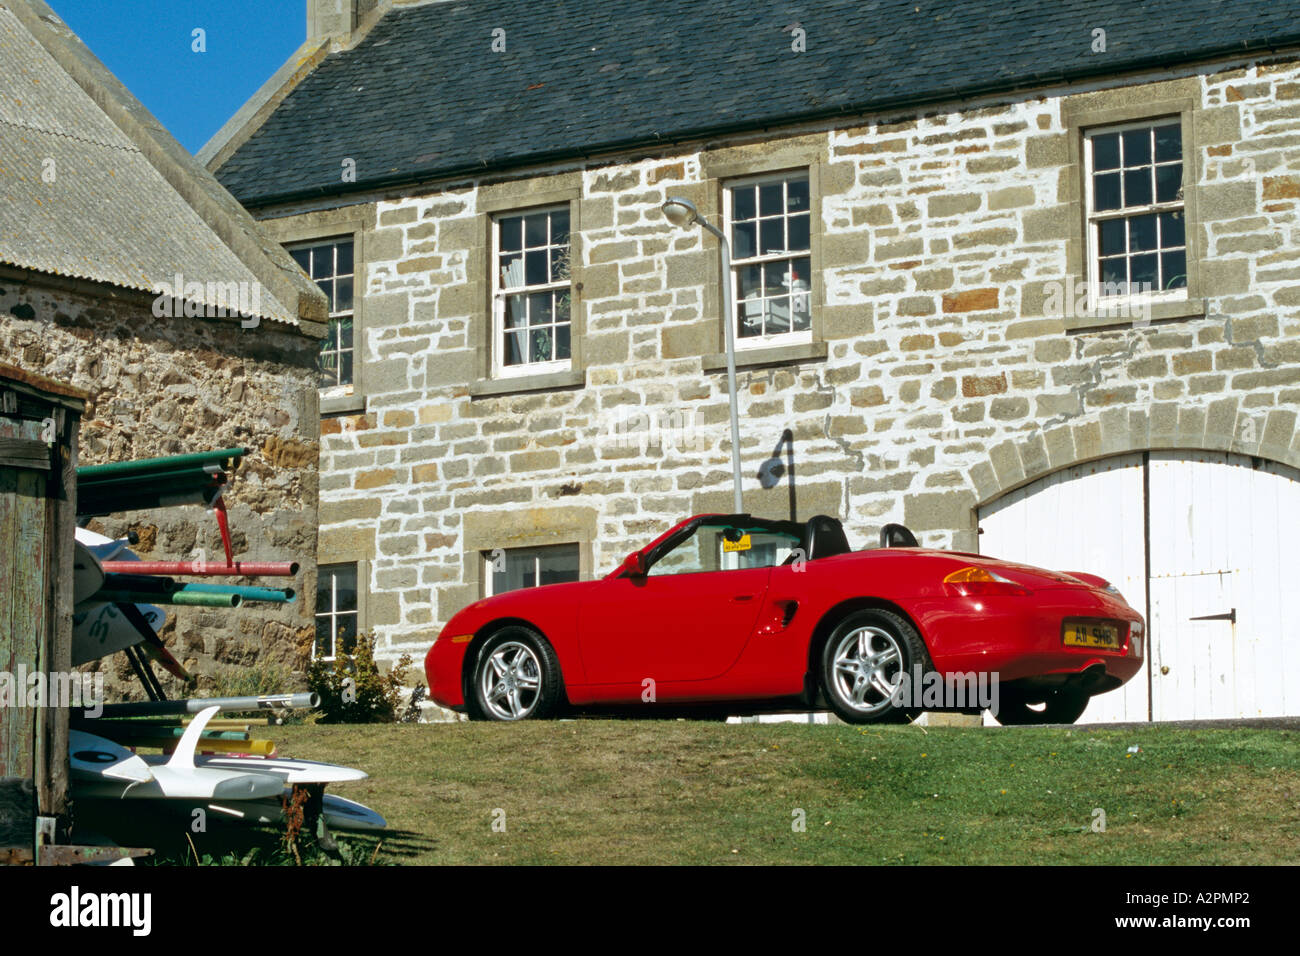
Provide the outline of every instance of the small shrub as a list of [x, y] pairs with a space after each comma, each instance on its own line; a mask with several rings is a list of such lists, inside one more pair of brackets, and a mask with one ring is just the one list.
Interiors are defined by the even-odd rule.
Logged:
[[410, 655], [403, 655], [387, 675], [381, 674], [374, 659], [375, 638], [371, 635], [359, 635], [352, 655], [338, 655], [333, 661], [316, 660], [311, 663], [307, 677], [309, 689], [320, 696], [319, 723], [382, 723], [395, 721], [401, 699], [401, 692], [411, 660]]
[[256, 663], [245, 667], [223, 666], [212, 678], [212, 686], [206, 697], [227, 697], [260, 696], [292, 692], [296, 685], [292, 672], [286, 666], [267, 663]]
[[397, 719], [399, 723], [418, 723], [421, 716], [421, 704], [428, 695], [422, 681], [412, 692], [405, 707]]

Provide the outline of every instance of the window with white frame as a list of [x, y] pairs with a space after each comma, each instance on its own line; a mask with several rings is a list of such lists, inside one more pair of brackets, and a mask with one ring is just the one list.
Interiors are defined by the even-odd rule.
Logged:
[[578, 581], [580, 574], [579, 546], [575, 543], [536, 547], [496, 550], [484, 553], [488, 574], [486, 578], [488, 595], [499, 594], [509, 591], [537, 586]]
[[570, 212], [567, 206], [500, 215], [493, 220], [493, 374], [505, 376], [563, 371], [571, 368], [571, 273]]
[[317, 583], [316, 634], [313, 655], [314, 659], [333, 660], [337, 655], [353, 653], [358, 632], [358, 578], [357, 563], [319, 565]]
[[726, 184], [724, 210], [731, 247], [733, 293], [737, 311], [736, 322], [737, 347], [746, 347], [811, 341], [811, 210], [809, 178], [805, 172], [747, 178]]
[[321, 371], [321, 390], [341, 390], [354, 384], [354, 240], [347, 238], [330, 240], [294, 247], [289, 250], [292, 257], [325, 294], [329, 304], [328, 332], [321, 345], [320, 361]]
[[1100, 304], [1108, 297], [1150, 294], [1171, 298], [1187, 295], [1187, 248], [1182, 131], [1179, 117], [1088, 130], [1085, 134], [1087, 171], [1088, 258], [1090, 300]]

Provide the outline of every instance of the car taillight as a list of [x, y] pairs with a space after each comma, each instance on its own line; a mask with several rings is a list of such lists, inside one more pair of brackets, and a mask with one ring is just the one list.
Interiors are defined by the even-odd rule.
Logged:
[[1027, 595], [1031, 593], [1029, 589], [987, 569], [972, 566], [968, 566], [951, 573], [944, 578], [944, 584], [960, 596]]

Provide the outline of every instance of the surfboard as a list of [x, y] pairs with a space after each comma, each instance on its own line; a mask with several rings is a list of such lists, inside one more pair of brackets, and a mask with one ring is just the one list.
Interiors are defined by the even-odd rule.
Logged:
[[[74, 593], [72, 665], [76, 666], [105, 657], [139, 643], [146, 639], [112, 602], [93, 601], [90, 597], [102, 587], [103, 575], [99, 562], [110, 559], [139, 560], [128, 548], [126, 539], [115, 540], [84, 528], [77, 528], [75, 532], [78, 556], [74, 563]], [[86, 594], [81, 590], [91, 582], [90, 571], [85, 572], [79, 584], [77, 566], [83, 551], [92, 559], [99, 570], [99, 583]], [[165, 612], [155, 605], [137, 604], [137, 609], [155, 632], [165, 623]]]
[[[322, 816], [328, 829], [371, 832], [387, 829], [387, 822], [383, 816], [362, 804], [331, 794], [324, 794], [322, 804]], [[230, 805], [210, 804], [209, 809], [215, 813], [253, 825], [279, 825], [283, 820], [283, 806], [278, 799], [246, 801]], [[293, 791], [285, 790], [283, 799], [289, 799]]]
[[78, 603], [87, 599], [100, 590], [104, 582], [104, 572], [96, 556], [82, 542], [77, 542], [74, 546], [73, 577], [73, 604]]
[[104, 780], [73, 780], [74, 797], [85, 799], [232, 800], [236, 801], [263, 799], [277, 792], [282, 781], [272, 775], [244, 773], [216, 769], [198, 768], [179, 772], [165, 766], [152, 767], [153, 777], [149, 782], [138, 783]]
[[140, 560], [133, 552], [128, 551], [129, 540], [125, 538], [119, 539], [113, 539], [88, 529], [79, 527], [75, 529], [75, 539], [77, 543], [86, 547], [99, 562], [114, 560], [125, 560], [136, 561]]
[[83, 731], [72, 729], [69, 733], [70, 772], [74, 780], [93, 781], [103, 779], [136, 783], [143, 783], [152, 779], [152, 773], [146, 762], [137, 754], [115, 742]]
[[200, 713], [187, 729], [167, 762], [151, 767], [152, 777], [149, 781], [125, 784], [103, 780], [84, 781], [76, 790], [76, 796], [125, 799], [250, 800], [278, 795], [284, 783], [280, 776], [264, 773], [250, 773], [212, 767], [200, 767], [195, 765], [195, 751], [206, 723], [218, 711], [218, 707], [209, 707]]
[[372, 831], [387, 829], [387, 822], [383, 816], [360, 803], [331, 794], [325, 794], [323, 798], [322, 815], [328, 827], [339, 830]]
[[[197, 755], [194, 759], [197, 767], [214, 767], [245, 772], [274, 774], [284, 783], [290, 786], [300, 784], [326, 784], [356, 781], [366, 779], [369, 774], [358, 769], [320, 762], [274, 757], [242, 757], [219, 755]], [[142, 758], [147, 765], [161, 764], [167, 760], [166, 755], [146, 755]]]
[[[75, 666], [105, 657], [144, 641], [145, 637], [126, 617], [114, 603], [87, 601], [75, 606], [73, 614], [72, 665]], [[157, 606], [137, 604], [136, 608], [155, 631], [165, 623], [165, 612]]]
[[[157, 630], [165, 624], [166, 614], [159, 606], [141, 603], [123, 605], [109, 600], [95, 600], [93, 595], [101, 589], [97, 587], [87, 595], [77, 591], [73, 617], [72, 666], [99, 659], [144, 642], [150, 658], [183, 681], [191, 681], [191, 676], [165, 647], [157, 636]], [[86, 550], [96, 562], [113, 558], [138, 562], [138, 557], [127, 548], [127, 539], [114, 540], [84, 528], [77, 528], [77, 548]], [[100, 571], [100, 585], [104, 582], [103, 566], [96, 564]]]

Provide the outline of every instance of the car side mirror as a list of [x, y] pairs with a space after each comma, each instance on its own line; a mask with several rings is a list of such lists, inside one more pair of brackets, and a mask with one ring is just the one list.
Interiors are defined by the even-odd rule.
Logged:
[[647, 572], [646, 560], [640, 551], [629, 554], [624, 560], [622, 566], [625, 572], [631, 576], [645, 576]]

